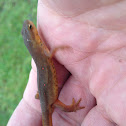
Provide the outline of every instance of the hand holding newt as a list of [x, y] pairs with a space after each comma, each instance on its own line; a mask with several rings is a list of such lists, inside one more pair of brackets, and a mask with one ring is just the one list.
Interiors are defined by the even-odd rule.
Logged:
[[74, 99], [71, 105], [66, 105], [59, 100], [58, 97], [58, 84], [56, 75], [56, 71], [52, 60], [52, 57], [58, 49], [62, 49], [66, 47], [64, 46], [56, 48], [52, 51], [52, 54], [50, 52], [43, 41], [42, 42], [38, 34], [37, 30], [35, 26], [31, 21], [27, 20], [26, 20], [23, 25], [22, 33], [24, 40], [24, 42], [27, 48], [34, 60], [36, 64], [37, 68], [37, 77], [38, 91], [39, 93], [35, 95], [39, 96], [42, 112], [42, 125], [45, 126], [52, 126], [52, 114], [54, 110], [55, 107], [57, 107], [67, 112], [74, 112], [77, 110], [85, 108], [83, 107], [79, 107], [79, 102], [80, 104], [81, 99], [76, 103]]
[[[125, 18], [125, 9], [126, 1], [109, 0], [105, 1], [92, 1], [80, 0], [76, 1], [70, 0], [59, 2], [59, 0], [52, 1], [46, 0], [39, 0], [38, 7], [37, 17], [38, 31], [42, 39], [42, 33], [43, 33], [47, 43], [46, 44], [52, 50], [59, 45], [67, 45], [73, 48], [73, 53], [68, 53], [64, 50], [57, 50], [55, 57], [59, 63], [63, 65], [71, 74], [68, 78], [67, 82], [63, 83], [63, 80], [60, 80], [66, 75], [68, 75], [64, 68], [60, 64], [59, 66], [55, 65], [58, 77], [59, 84], [63, 84], [64, 85], [60, 93], [58, 98], [63, 102], [70, 106], [72, 98], [75, 98], [75, 102], [81, 98], [80, 106], [85, 106], [85, 109], [81, 109], [76, 112], [64, 112], [56, 108], [53, 113], [52, 118], [54, 126], [102, 126], [100, 125], [109, 126], [126, 126], [126, 57], [126, 36], [125, 31], [126, 27]], [[36, 93], [37, 87], [37, 83], [36, 69], [33, 61], [32, 63], [32, 68], [29, 79], [23, 98], [15, 110], [9, 121], [8, 126], [32, 126], [41, 126], [41, 112], [39, 100], [36, 101], [34, 97]]]

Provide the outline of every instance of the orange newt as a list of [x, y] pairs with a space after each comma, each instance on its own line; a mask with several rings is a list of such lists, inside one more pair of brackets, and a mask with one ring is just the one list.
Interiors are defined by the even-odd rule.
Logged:
[[40, 100], [41, 107], [42, 113], [42, 125], [45, 126], [52, 126], [52, 114], [55, 107], [57, 107], [67, 112], [74, 112], [77, 110], [85, 108], [83, 107], [79, 107], [79, 102], [80, 104], [81, 99], [76, 102], [75, 104], [74, 98], [71, 105], [66, 105], [59, 100], [58, 97], [58, 84], [56, 76], [56, 72], [52, 59], [52, 57], [58, 49], [62, 49], [66, 47], [64, 46], [56, 48], [50, 53], [49, 49], [48, 49], [43, 41], [41, 41], [40, 36], [39, 38], [38, 32], [35, 26], [31, 21], [27, 20], [25, 20], [23, 25], [22, 34], [24, 41], [25, 44], [28, 50], [35, 62], [37, 67], [37, 76], [38, 92], [36, 95]]

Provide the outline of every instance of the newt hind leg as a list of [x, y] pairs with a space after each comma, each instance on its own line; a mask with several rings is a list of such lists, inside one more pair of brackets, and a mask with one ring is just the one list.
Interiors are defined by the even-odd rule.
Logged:
[[84, 107], [79, 107], [79, 103], [81, 102], [81, 97], [76, 103], [73, 97], [72, 104], [70, 105], [65, 105], [64, 103], [57, 99], [57, 101], [52, 105], [55, 107], [59, 108], [64, 111], [67, 112], [76, 112], [78, 110], [86, 108]]

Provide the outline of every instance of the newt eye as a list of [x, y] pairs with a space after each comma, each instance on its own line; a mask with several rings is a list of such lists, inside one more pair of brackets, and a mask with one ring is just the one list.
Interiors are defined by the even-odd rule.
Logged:
[[32, 25], [30, 24], [29, 23], [29, 28], [32, 29]]

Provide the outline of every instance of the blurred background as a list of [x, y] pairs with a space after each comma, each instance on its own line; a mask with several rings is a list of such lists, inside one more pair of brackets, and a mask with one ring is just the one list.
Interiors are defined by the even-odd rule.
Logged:
[[36, 26], [37, 12], [37, 0], [23, 0], [19, 1], [15, 0], [10, 0], [4, 1], [6, 0], [0, 0], [0, 126], [5, 126], [14, 110], [22, 98], [24, 90], [26, 86], [28, 80], [29, 74], [31, 67], [31, 57], [26, 48], [24, 44], [23, 39], [21, 33], [22, 27], [24, 20], [28, 19], [33, 21]]

